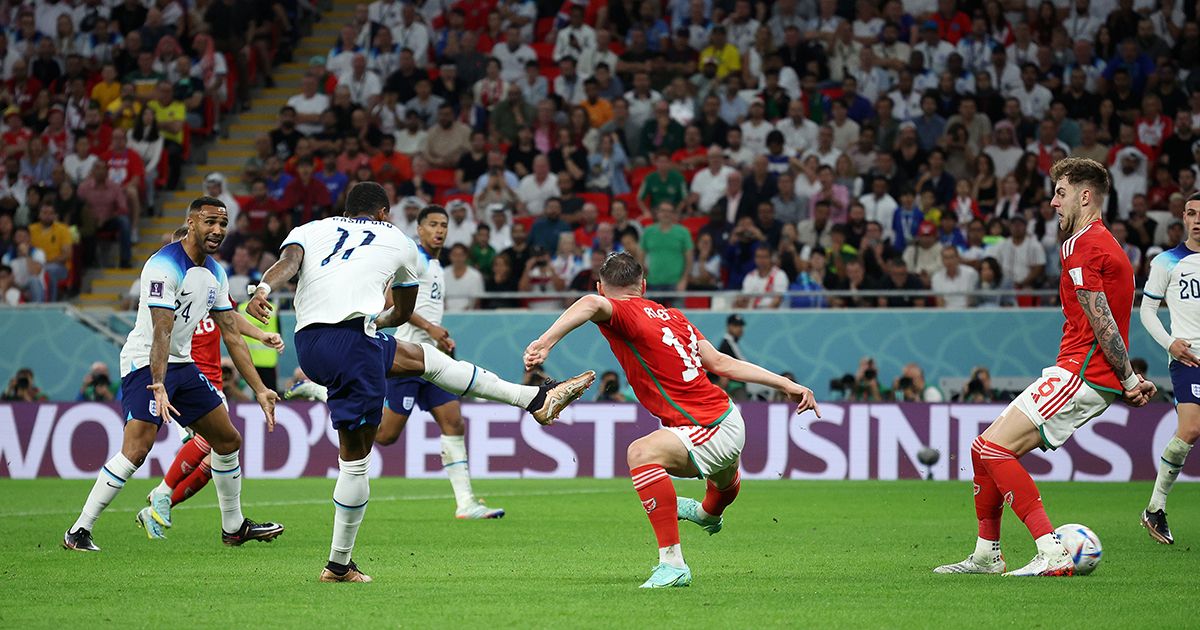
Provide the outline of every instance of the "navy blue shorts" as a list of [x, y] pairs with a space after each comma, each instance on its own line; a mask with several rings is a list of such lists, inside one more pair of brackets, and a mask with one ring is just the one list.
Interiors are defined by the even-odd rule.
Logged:
[[[169, 363], [163, 382], [170, 403], [179, 412], [173, 419], [181, 426], [188, 426], [223, 404], [223, 400], [214, 387], [193, 363]], [[160, 427], [162, 423], [153, 394], [147, 388], [152, 382], [149, 366], [134, 370], [122, 378], [122, 404], [128, 421], [133, 419], [151, 422]]]
[[445, 404], [459, 400], [459, 397], [444, 390], [420, 377], [394, 377], [387, 380], [387, 407], [392, 411], [400, 415], [410, 416], [414, 408], [414, 404], [424, 411], [430, 411]]
[[1187, 403], [1200, 404], [1200, 368], [1189, 367], [1172, 359], [1169, 367], [1176, 403]]
[[331, 325], [314, 324], [297, 331], [294, 338], [300, 366], [308, 378], [328, 389], [328, 404], [334, 429], [354, 429], [367, 424], [377, 426], [381, 420], [383, 406], [387, 392], [387, 374], [393, 363], [396, 347], [396, 339], [384, 333], [376, 333], [375, 338], [365, 335], [363, 318]]

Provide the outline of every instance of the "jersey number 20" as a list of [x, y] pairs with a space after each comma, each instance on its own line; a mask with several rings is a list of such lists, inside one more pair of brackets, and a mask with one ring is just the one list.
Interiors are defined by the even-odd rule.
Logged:
[[[336, 228], [340, 232], [340, 236], [332, 252], [322, 260], [321, 265], [324, 266], [330, 263], [333, 258], [342, 248], [345, 244], [351, 232], [342, 228]], [[373, 232], [368, 230], [364, 232], [365, 236], [359, 247], [368, 245], [374, 240], [375, 236]], [[353, 253], [356, 247], [351, 247], [342, 254], [341, 259], [346, 261]]]
[[686, 382], [690, 382], [696, 379], [700, 374], [699, 369], [702, 363], [699, 355], [698, 342], [694, 330], [689, 325], [690, 340], [686, 348], [668, 327], [662, 327], [662, 342], [667, 345], [673, 347], [683, 361], [685, 369], [682, 373], [682, 379]]

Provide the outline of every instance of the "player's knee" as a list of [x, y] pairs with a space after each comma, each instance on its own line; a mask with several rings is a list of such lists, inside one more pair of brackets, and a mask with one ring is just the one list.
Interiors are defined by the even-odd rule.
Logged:
[[1194, 445], [1200, 438], [1200, 424], [1186, 427], [1181, 426], [1177, 434], [1180, 439], [1188, 444]]
[[398, 439], [399, 435], [399, 431], [385, 429], [381, 427], [381, 428], [375, 437], [375, 443], [382, 446], [386, 446], [394, 444]]
[[227, 435], [221, 436], [221, 439], [215, 442], [210, 439], [210, 444], [214, 452], [224, 455], [231, 453], [240, 449], [242, 445], [242, 437], [240, 433], [235, 430], [231, 432]]
[[651, 449], [647, 448], [640, 440], [630, 444], [627, 450], [627, 463], [631, 468], [649, 463], [652, 455]]
[[150, 450], [150, 446], [140, 445], [125, 445], [122, 449], [122, 454], [134, 465], [140, 467], [144, 462]]

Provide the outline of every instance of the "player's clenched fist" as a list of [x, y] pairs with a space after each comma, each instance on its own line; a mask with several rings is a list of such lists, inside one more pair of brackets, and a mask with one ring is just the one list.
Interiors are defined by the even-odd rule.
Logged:
[[523, 357], [526, 371], [544, 363], [548, 356], [552, 345], [540, 339], [530, 342], [526, 349]]
[[247, 305], [247, 312], [253, 317], [265, 324], [269, 321], [273, 307], [260, 288], [251, 298]]

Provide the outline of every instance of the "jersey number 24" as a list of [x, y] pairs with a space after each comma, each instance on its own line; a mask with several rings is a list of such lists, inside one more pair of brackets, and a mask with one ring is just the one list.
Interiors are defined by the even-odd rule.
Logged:
[[[342, 228], [337, 228], [340, 236], [332, 252], [321, 261], [321, 267], [329, 264], [333, 259], [342, 249], [350, 235], [349, 231]], [[373, 232], [366, 230], [362, 232], [366, 235], [358, 247], [367, 246], [374, 240], [375, 236]], [[344, 251], [341, 256], [341, 260], [346, 260], [352, 255], [356, 248], [352, 247]]]

